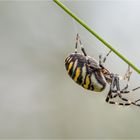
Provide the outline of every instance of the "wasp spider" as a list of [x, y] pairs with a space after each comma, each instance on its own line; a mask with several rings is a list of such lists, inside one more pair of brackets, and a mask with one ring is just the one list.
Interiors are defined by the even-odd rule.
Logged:
[[[87, 54], [84, 48], [80, 39], [79, 34], [77, 34], [76, 39], [75, 52], [70, 54], [65, 60], [65, 66], [67, 71], [69, 75], [75, 82], [83, 87], [83, 88], [97, 92], [102, 92], [107, 86], [108, 83], [110, 85], [110, 89], [108, 93], [105, 101], [111, 104], [115, 104], [124, 106], [133, 105], [140, 106], [140, 104], [138, 104], [139, 99], [135, 101], [131, 101], [126, 98], [125, 98], [121, 95], [124, 94], [129, 93], [136, 90], [140, 88], [140, 87], [135, 88], [130, 91], [128, 89], [128, 83], [130, 79], [131, 73], [129, 65], [126, 73], [123, 77], [122, 79], [127, 81], [127, 82], [126, 86], [122, 89], [120, 89], [120, 83], [119, 85], [120, 77], [118, 74], [111, 73], [105, 68], [103, 64], [105, 63], [106, 59], [109, 55], [111, 53], [111, 49], [109, 52], [102, 60], [102, 58], [101, 54], [99, 57], [99, 61], [98, 61], [91, 57], [87, 55]], [[118, 97], [123, 101], [121, 102], [117, 102], [113, 101], [113, 98], [115, 98]], [[82, 53], [78, 53], [77, 50], [78, 44], [80, 44], [81, 52]]]

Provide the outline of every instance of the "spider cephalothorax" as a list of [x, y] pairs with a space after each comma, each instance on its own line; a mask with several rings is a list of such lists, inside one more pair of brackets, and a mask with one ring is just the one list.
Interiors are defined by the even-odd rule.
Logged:
[[[110, 50], [103, 60], [100, 54], [99, 58], [99, 62], [93, 58], [87, 55], [83, 46], [80, 39], [78, 33], [76, 39], [75, 52], [70, 54], [65, 60], [65, 66], [67, 71], [69, 75], [75, 82], [83, 87], [83, 88], [97, 92], [99, 92], [103, 91], [106, 87], [107, 83], [108, 84], [110, 85], [110, 89], [105, 101], [111, 104], [125, 105], [129, 105], [134, 104], [132, 105], [140, 106], [140, 104], [136, 103], [140, 100], [133, 101], [133, 102], [121, 96], [123, 95], [121, 94], [132, 92], [127, 90], [128, 88], [128, 83], [130, 79], [130, 76], [132, 72], [130, 71], [130, 67], [128, 67], [128, 69], [126, 73], [122, 79], [128, 80], [126, 86], [122, 89], [120, 89], [120, 83], [119, 85], [120, 77], [118, 74], [111, 73], [102, 65], [105, 63], [106, 59], [111, 52]], [[111, 101], [109, 100], [118, 96], [122, 101], [124, 101], [119, 103], [114, 101]], [[79, 42], [82, 53], [77, 53], [77, 48]], [[138, 88], [134, 88], [132, 91], [139, 89], [140, 87], [136, 87]]]

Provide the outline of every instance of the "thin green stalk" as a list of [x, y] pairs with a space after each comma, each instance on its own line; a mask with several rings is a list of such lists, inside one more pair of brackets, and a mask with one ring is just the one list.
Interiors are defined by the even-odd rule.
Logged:
[[131, 67], [136, 71], [139, 73], [140, 73], [140, 69], [139, 69], [125, 57], [121, 54], [108, 43], [103, 39], [94, 31], [83, 21], [79, 18], [73, 13], [65, 6], [58, 0], [52, 0], [58, 5], [68, 14], [80, 24], [85, 28], [93, 35], [99, 40], [107, 47], [110, 49], [119, 57], [124, 61]]

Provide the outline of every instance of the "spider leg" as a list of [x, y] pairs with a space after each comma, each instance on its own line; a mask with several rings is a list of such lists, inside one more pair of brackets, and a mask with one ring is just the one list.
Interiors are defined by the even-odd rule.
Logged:
[[81, 51], [83, 52], [84, 56], [87, 56], [87, 53], [86, 53], [82, 43], [80, 39], [80, 37], [78, 33], [76, 39], [77, 37], [76, 41], [77, 39], [77, 44], [79, 40]]
[[122, 100], [127, 102], [127, 105], [130, 104], [128, 105], [132, 105], [139, 106], [140, 108], [140, 104], [136, 103], [139, 101], [140, 101], [140, 99], [136, 100], [137, 101], [133, 101], [133, 102], [123, 97], [122, 96], [120, 92], [118, 95]]
[[[120, 90], [119, 82], [119, 78], [117, 76], [116, 80], [117, 78], [116, 85], [116, 89], [118, 90], [114, 90], [111, 92], [116, 93], [117, 93], [118, 97], [122, 100], [126, 102], [125, 104], [123, 102], [123, 105], [128, 105], [132, 105], [132, 104], [136, 106], [140, 106], [140, 104], [136, 103], [139, 101], [140, 101], [140, 99], [139, 99], [135, 101], [130, 101], [129, 99], [122, 97], [122, 94], [125, 93], [129, 93], [134, 91], [140, 89], [140, 87], [135, 88], [130, 91], [125, 91], [127, 90], [123, 91], [125, 90]], [[116, 95], [116, 94], [115, 93], [115, 95]]]
[[99, 64], [102, 65], [104, 64], [102, 63], [106, 63], [104, 62], [108, 59], [107, 58], [111, 52], [113, 50], [110, 50], [102, 60], [102, 55], [99, 55]]
[[104, 62], [108, 59], [107, 58], [112, 51], [111, 49], [106, 55], [103, 60], [103, 63], [106, 63]]
[[[136, 90], [140, 89], [140, 87], [136, 87], [138, 88], [135, 88], [130, 91], [120, 91], [120, 94], [125, 94], [130, 93]], [[140, 101], [140, 99], [138, 99], [132, 103], [135, 104], [133, 105], [140, 106], [140, 104], [136, 103]]]
[[[131, 90], [127, 90], [129, 86], [129, 84], [127, 83], [129, 83], [132, 72], [131, 70], [130, 72], [130, 66], [128, 64], [128, 68], [125, 74], [123, 79], [125, 80], [126, 78], [127, 80], [126, 86], [120, 91], [121, 94], [125, 94], [130, 93], [136, 90], [140, 89], [140, 86], [135, 88]], [[117, 91], [114, 90], [113, 92], [115, 93]]]
[[140, 101], [140, 99], [139, 99], [134, 102], [136, 106], [140, 106], [140, 104], [137, 104], [138, 101]]
[[121, 94], [125, 94], [130, 93], [136, 90], [140, 89], [140, 86], [135, 88], [131, 90], [127, 90], [129, 86], [130, 76], [131, 78], [132, 71], [130, 71], [130, 66], [128, 64], [128, 68], [125, 74], [123, 79], [125, 80], [126, 78], [127, 80], [126, 86], [120, 91]]
[[[106, 98], [106, 102], [110, 103], [111, 104], [115, 104], [123, 106], [128, 106], [133, 104], [134, 105], [140, 106], [135, 103], [137, 102], [133, 102], [123, 97], [122, 96], [120, 92], [119, 79], [119, 77], [117, 76], [113, 76], [112, 81], [110, 88], [110, 90]], [[111, 100], [114, 96], [114, 98], [118, 96], [122, 101], [125, 101], [123, 102], [125, 103], [121, 102], [110, 101], [110, 98]], [[112, 93], [116, 93], [113, 97]], [[116, 87], [116, 90], [114, 90], [114, 87]]]
[[130, 78], [130, 75], [131, 77], [132, 71], [130, 70], [130, 66], [128, 64], [128, 68], [124, 76], [123, 77], [124, 81], [126, 78], [129, 82]]
[[75, 53], [77, 53], [78, 41], [79, 36], [77, 32], [76, 40], [75, 49]]
[[[108, 102], [110, 104], [125, 105], [122, 103], [120, 103], [113, 101], [111, 101], [109, 100], [118, 96], [118, 93], [114, 95], [111, 93], [115, 93], [113, 92], [112, 92], [116, 84], [116, 82], [117, 82], [115, 77], [113, 76], [112, 80], [112, 84], [110, 85], [110, 89], [106, 98], [106, 102]], [[128, 104], [124, 104], [126, 105]]]
[[123, 77], [124, 80], [128, 79], [127, 80], [126, 86], [121, 90], [124, 91], [125, 91], [127, 88], [128, 90], [130, 78], [132, 73], [132, 71], [130, 71], [130, 66], [128, 64], [128, 68], [124, 76]]
[[101, 66], [103, 64], [102, 59], [102, 55], [99, 55], [99, 65]]
[[[117, 93], [115, 94], [113, 96], [113, 93], [110, 97], [111, 99], [115, 98], [119, 95]], [[114, 93], [116, 92], [111, 92]]]
[[108, 102], [110, 104], [114, 104], [122, 106], [128, 106], [132, 104], [136, 104], [132, 102], [128, 102], [129, 100], [124, 99], [126, 98], [121, 97], [122, 100], [127, 102], [124, 103], [120, 102], [111, 101], [109, 100], [113, 98], [111, 97], [115, 97], [114, 98], [118, 96], [118, 93], [113, 96], [112, 95], [112, 93], [111, 88], [106, 98], [106, 102]]
[[112, 99], [112, 93], [111, 88], [105, 100], [107, 103], [112, 104], [119, 104], [117, 102], [111, 101], [109, 100]]
[[121, 94], [125, 94], [130, 93], [139, 89], [140, 89], [140, 87], [137, 87], [131, 90], [126, 90], [122, 89], [120, 92]]
[[126, 98], [122, 97], [120, 87], [119, 81], [119, 77], [116, 77], [117, 83], [116, 81], [116, 85], [118, 96], [120, 99], [126, 102], [130, 105], [132, 105], [130, 104], [136, 105], [135, 102], [133, 102]]
[[140, 87], [137, 87], [131, 90], [121, 90], [120, 92], [121, 94], [125, 94], [130, 93], [139, 89], [140, 89]]
[[[122, 93], [123, 93], [127, 91], [118, 90], [120, 89], [119, 86], [119, 77], [117, 80], [117, 86], [118, 92], [117, 90], [118, 94], [119, 98], [120, 98], [124, 101], [128, 103], [129, 105], [134, 104], [132, 105], [139, 106], [140, 108], [140, 104], [136, 103], [139, 101], [140, 101], [140, 99], [139, 99], [135, 101], [130, 101], [129, 99], [122, 97]], [[131, 90], [133, 91], [138, 90], [140, 87], [138, 87], [133, 89]], [[129, 91], [126, 92], [130, 93]]]

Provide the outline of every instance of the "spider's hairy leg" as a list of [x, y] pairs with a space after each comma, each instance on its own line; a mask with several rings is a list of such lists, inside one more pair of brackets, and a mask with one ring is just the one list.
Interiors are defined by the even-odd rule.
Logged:
[[114, 78], [116, 79], [116, 84], [115, 82], [116, 86], [116, 90], [112, 90], [113, 93], [116, 93], [115, 95], [114, 95], [116, 98], [116, 94], [117, 94], [119, 98], [126, 103], [118, 103], [118, 105], [124, 105], [124, 106], [128, 105], [126, 106], [131, 105], [140, 106], [140, 104], [137, 103], [140, 101], [140, 99], [139, 99], [135, 101], [131, 101], [128, 99], [123, 97], [122, 94], [124, 94], [132, 92], [137, 90], [140, 89], [140, 87], [135, 88], [130, 91], [126, 90], [122, 89], [124, 90], [120, 90], [119, 77]]
[[106, 55], [103, 60], [103, 63], [106, 63], [104, 62], [108, 59], [107, 58], [112, 51], [111, 49]]
[[80, 44], [80, 48], [82, 52], [84, 55], [85, 56], [87, 56], [87, 54], [84, 48], [80, 38], [79, 34], [77, 34], [77, 37]]
[[126, 85], [120, 92], [121, 94], [125, 94], [130, 93], [139, 89], [140, 89], [140, 86], [137, 87], [132, 89], [133, 90], [127, 90], [129, 86], [129, 83], [132, 72], [130, 69], [130, 66], [128, 64], [128, 68], [123, 78], [124, 80], [127, 79], [127, 81]]
[[99, 65], [102, 65], [102, 55], [99, 55]]
[[[119, 91], [118, 95], [122, 100], [128, 102], [131, 106], [131, 104], [137, 106], [139, 106], [140, 108], [140, 104], [136, 103], [139, 101], [140, 101], [140, 99], [139, 99], [135, 101], [131, 101], [126, 98], [122, 97], [122, 93], [126, 92], [131, 93], [128, 91], [121, 91], [123, 90]], [[134, 91], [140, 89], [140, 87], [139, 87], [132, 89], [132, 91]], [[119, 83], [118, 84], [119, 86]]]
[[[122, 90], [120, 92], [120, 94], [127, 94], [137, 90], [140, 89], [140, 87], [136, 87], [138, 88], [135, 88], [131, 90], [124, 90], [126, 91]], [[140, 99], [138, 99], [132, 103], [135, 104], [133, 105], [140, 106], [140, 104], [136, 103], [140, 101]]]
[[[114, 75], [113, 74], [112, 82], [110, 86], [110, 90], [107, 96], [106, 101], [107, 102], [111, 104], [115, 104], [123, 106], [128, 106], [134, 104], [132, 105], [140, 106], [135, 103], [137, 102], [133, 102], [129, 100], [126, 98], [122, 97], [120, 89], [119, 81], [119, 77]], [[117, 96], [123, 101], [125, 102], [120, 102], [110, 101], [111, 97], [112, 98], [118, 97]], [[116, 93], [113, 97], [113, 94], [112, 93]], [[116, 90], [113, 89], [116, 87]]]
[[[115, 94], [113, 97], [112, 93], [111, 88], [106, 98], [106, 102], [110, 104], [114, 104], [122, 106], [128, 106], [132, 104], [131, 102], [126, 102], [124, 103], [120, 102], [122, 103], [118, 102], [112, 101], [109, 100], [118, 96], [118, 94]], [[124, 98], [123, 100], [125, 100]], [[127, 101], [127, 100], [126, 99], [126, 101]]]
[[126, 91], [128, 89], [129, 85], [129, 83], [132, 72], [130, 69], [130, 66], [128, 64], [128, 68], [125, 74], [122, 79], [125, 80], [127, 80], [126, 86], [122, 89], [122, 91]]
[[112, 51], [111, 49], [105, 56], [102, 60], [102, 55], [99, 55], [99, 63], [101, 66], [104, 62], [105, 64], [105, 62], [107, 59], [107, 58]]
[[114, 76], [112, 78], [112, 84], [110, 85], [110, 89], [105, 100], [107, 103], [114, 104], [118, 104], [120, 103], [113, 101], [111, 101], [109, 100], [118, 96], [118, 94], [113, 95], [112, 93], [114, 92], [112, 92], [116, 84], [116, 80]]
[[79, 37], [78, 33], [77, 33], [75, 46], [75, 53], [77, 53], [78, 41], [78, 37]]
[[121, 93], [119, 94], [118, 94], [120, 98], [124, 101], [128, 102], [130, 106], [131, 105], [139, 106], [140, 108], [140, 104], [136, 103], [140, 101], [140, 99], [137, 100], [132, 102], [132, 101], [129, 100], [123, 97], [122, 97]]
[[136, 103], [140, 101], [140, 99], [139, 99], [134, 102], [136, 106], [140, 106], [140, 104]]
[[[121, 90], [120, 92], [121, 94], [125, 94], [130, 93], [139, 89], [140, 89], [140, 85], [139, 87], [137, 87], [131, 90]], [[114, 91], [114, 93], [115, 93], [115, 92]]]
[[130, 66], [128, 64], [128, 68], [126, 72], [123, 77], [124, 81], [125, 80], [127, 79], [129, 82], [130, 78], [130, 75], [131, 77], [132, 71], [130, 70]]

